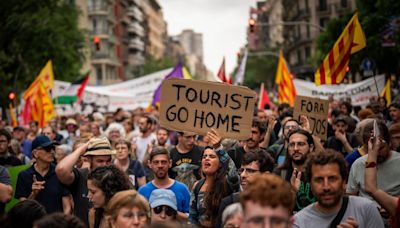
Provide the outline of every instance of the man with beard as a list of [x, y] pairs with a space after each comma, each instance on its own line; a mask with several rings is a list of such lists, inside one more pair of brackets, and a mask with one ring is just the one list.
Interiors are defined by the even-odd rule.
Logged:
[[149, 200], [151, 193], [156, 189], [167, 189], [171, 190], [175, 194], [177, 202], [177, 206], [178, 212], [177, 217], [181, 219], [186, 219], [188, 218], [190, 199], [190, 193], [187, 187], [182, 183], [169, 177], [168, 172], [172, 165], [172, 161], [170, 158], [169, 153], [164, 147], [156, 146], [150, 154], [150, 160], [149, 165], [154, 174], [154, 179], [150, 182], [143, 186], [139, 189], [139, 193], [145, 197]]
[[155, 144], [156, 140], [157, 140], [155, 136], [152, 132], [152, 127], [153, 123], [152, 119], [148, 116], [146, 115], [142, 115], [139, 120], [139, 128], [141, 135], [137, 137], [133, 138], [132, 144], [133, 146], [134, 151], [136, 155], [137, 160], [141, 162], [143, 162], [149, 144]]
[[278, 165], [282, 165], [287, 155], [288, 145], [288, 139], [289, 133], [299, 128], [299, 124], [297, 120], [293, 119], [292, 117], [288, 117], [288, 118], [282, 121], [283, 122], [282, 129], [282, 137], [267, 149], [268, 152], [275, 155], [275, 160]]
[[[234, 162], [237, 169], [239, 169], [240, 168], [243, 157], [244, 154], [253, 150], [255, 150], [259, 148], [259, 143], [263, 141], [266, 131], [266, 127], [264, 123], [260, 121], [256, 118], [254, 118], [252, 124], [251, 133], [249, 139], [248, 139], [244, 142], [244, 146], [237, 147], [229, 151], [228, 152], [229, 155]], [[260, 149], [264, 150], [266, 149], [262, 148]]]
[[360, 146], [360, 145], [356, 137], [352, 134], [347, 132], [348, 128], [348, 123], [345, 116], [339, 116], [335, 118], [333, 127], [334, 131], [334, 135], [328, 138], [326, 144], [326, 148], [330, 148], [342, 153], [344, 157], [345, 156], [353, 151], [353, 148]]
[[383, 228], [384, 224], [374, 203], [367, 199], [361, 197], [351, 196], [345, 196], [345, 190], [347, 174], [346, 164], [342, 155], [332, 150], [327, 150], [324, 152], [317, 152], [310, 154], [306, 164], [306, 172], [307, 180], [310, 181], [312, 191], [317, 199], [317, 202], [310, 205], [294, 215], [294, 227], [298, 228], [319, 227], [349, 227]]
[[294, 212], [297, 212], [312, 203], [315, 202], [315, 198], [311, 192], [310, 183], [306, 181], [304, 175], [302, 175], [304, 172], [304, 164], [307, 158], [311, 152], [313, 152], [315, 147], [312, 135], [307, 131], [302, 129], [298, 129], [291, 132], [288, 137], [288, 154], [285, 159], [284, 163], [276, 169], [275, 173], [280, 176], [291, 184], [297, 192], [296, 197], [296, 202]]
[[365, 184], [364, 175], [366, 168], [372, 168], [376, 167], [377, 169], [378, 188], [386, 192], [390, 195], [395, 196], [400, 196], [400, 171], [399, 167], [400, 161], [400, 154], [390, 149], [390, 134], [388, 129], [386, 125], [381, 121], [377, 121], [377, 126], [379, 130], [379, 134], [378, 138], [384, 142], [380, 144], [379, 150], [378, 152], [377, 163], [365, 163], [368, 159], [368, 155], [358, 158], [353, 164], [350, 171], [347, 188], [347, 193], [354, 195], [358, 195], [372, 200], [371, 196], [365, 191]]

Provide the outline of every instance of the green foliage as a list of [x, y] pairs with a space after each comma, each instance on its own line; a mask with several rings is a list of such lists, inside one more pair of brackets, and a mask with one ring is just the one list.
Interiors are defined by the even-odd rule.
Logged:
[[246, 66], [246, 70], [244, 80], [244, 85], [252, 89], [258, 89], [263, 81], [268, 89], [273, 86], [275, 78], [277, 63], [278, 65], [278, 57], [270, 55], [258, 56], [253, 56], [250, 52], [249, 54]]
[[[357, 6], [359, 14], [359, 19], [367, 40], [367, 46], [359, 52], [352, 55], [350, 61], [350, 68], [353, 72], [359, 70], [359, 66], [363, 59], [367, 57], [373, 59], [376, 63], [377, 73], [384, 73], [389, 74], [393, 73], [398, 74], [400, 73], [400, 30], [398, 30], [396, 37], [395, 35], [396, 46], [392, 47], [382, 47], [381, 43], [383, 31], [393, 17], [400, 17], [400, 1], [396, 0], [357, 0]], [[351, 13], [345, 17], [337, 19], [334, 19], [328, 24], [326, 32], [322, 33], [317, 40], [317, 53], [315, 57], [315, 65], [319, 65], [322, 61], [340, 35], [345, 26], [348, 22], [352, 15]]]
[[174, 66], [175, 64], [173, 60], [171, 58], [167, 57], [157, 59], [151, 56], [146, 56], [145, 63], [143, 70], [144, 70], [143, 75], [151, 74], [151, 73], [166, 69]]
[[[78, 28], [78, 21], [79, 13], [75, 5], [71, 4], [69, 0], [13, 0], [11, 1], [1, 1], [0, 6], [0, 76], [1, 80], [0, 87], [1, 91], [9, 91], [12, 89], [17, 91], [17, 93], [22, 93], [34, 79], [50, 58], [53, 62], [54, 75], [56, 79], [71, 81], [80, 77], [79, 72], [84, 61], [83, 50], [85, 39], [85, 35], [83, 31]], [[7, 93], [3, 93], [0, 97], [1, 106], [4, 106], [7, 102]]]

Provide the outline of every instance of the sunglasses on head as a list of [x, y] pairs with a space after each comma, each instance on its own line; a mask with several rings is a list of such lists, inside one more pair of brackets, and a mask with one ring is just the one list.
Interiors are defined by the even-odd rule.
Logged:
[[172, 216], [176, 214], [177, 212], [172, 208], [168, 206], [165, 206], [161, 205], [163, 206], [158, 206], [154, 208], [153, 209], [156, 214], [160, 214], [164, 209], [166, 215], [168, 216]]

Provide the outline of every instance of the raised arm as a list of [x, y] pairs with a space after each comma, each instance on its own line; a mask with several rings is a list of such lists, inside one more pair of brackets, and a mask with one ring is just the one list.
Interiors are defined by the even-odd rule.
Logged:
[[376, 168], [378, 152], [380, 145], [385, 142], [379, 139], [374, 141], [372, 137], [368, 143], [368, 157], [365, 170], [365, 191], [371, 195], [375, 200], [393, 216], [395, 215], [398, 201], [399, 199], [388, 194], [382, 190], [377, 188], [377, 170]]
[[73, 183], [75, 179], [75, 176], [73, 172], [73, 168], [74, 166], [78, 161], [81, 155], [85, 153], [89, 143], [85, 143], [80, 146], [73, 152], [60, 161], [60, 162], [56, 167], [56, 172], [57, 176], [61, 183], [66, 184], [64, 185], [69, 185]]

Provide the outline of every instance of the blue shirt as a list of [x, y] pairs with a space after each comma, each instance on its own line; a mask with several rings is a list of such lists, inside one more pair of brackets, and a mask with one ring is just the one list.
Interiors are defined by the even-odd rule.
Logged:
[[[169, 187], [168, 189], [174, 192], [176, 197], [177, 203], [177, 208], [179, 212], [189, 213], [190, 195], [190, 193], [186, 185], [178, 181], [174, 180], [174, 184]], [[139, 188], [139, 193], [143, 196], [144, 196], [148, 201], [153, 190], [158, 189], [152, 182], [150, 182], [145, 185]]]
[[49, 170], [43, 178], [34, 168], [34, 165], [27, 169], [19, 173], [16, 186], [15, 194], [14, 198], [18, 199], [22, 197], [28, 198], [32, 191], [33, 175], [36, 175], [37, 181], [45, 181], [44, 188], [38, 194], [35, 199], [37, 201], [45, 207], [47, 213], [59, 212], [63, 212], [62, 197], [69, 195], [69, 191], [60, 183], [56, 175], [55, 170], [55, 165], [51, 164]]
[[355, 148], [352, 153], [348, 154], [345, 158], [346, 161], [348, 165], [348, 171], [350, 171], [350, 170], [352, 166], [352, 165], [355, 161], [356, 160], [362, 156], [359, 151], [358, 148]]

